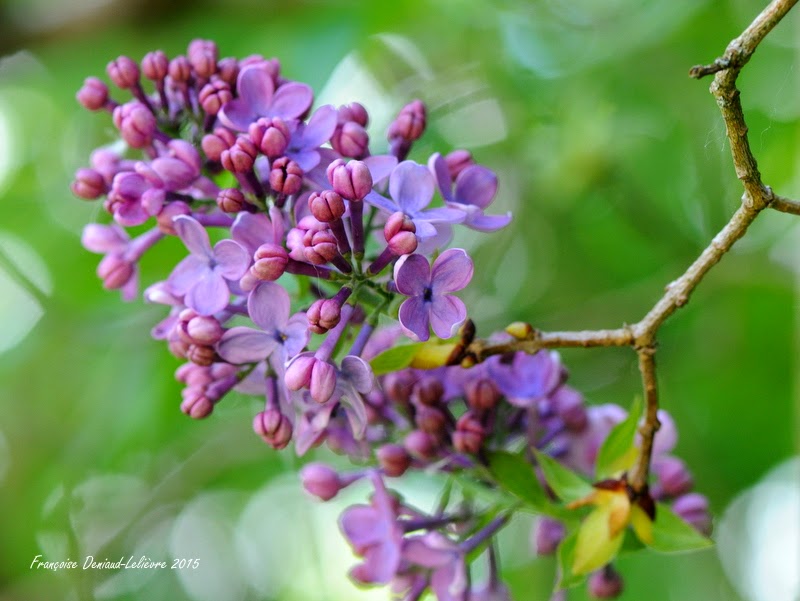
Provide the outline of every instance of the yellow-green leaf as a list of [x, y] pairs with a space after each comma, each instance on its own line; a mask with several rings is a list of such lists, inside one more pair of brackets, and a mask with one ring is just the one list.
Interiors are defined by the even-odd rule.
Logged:
[[577, 575], [584, 575], [600, 568], [612, 561], [617, 554], [622, 544], [625, 534], [624, 529], [615, 536], [611, 536], [609, 524], [611, 507], [599, 507], [588, 515], [579, 528], [576, 542], [574, 558], [572, 566], [572, 572]]

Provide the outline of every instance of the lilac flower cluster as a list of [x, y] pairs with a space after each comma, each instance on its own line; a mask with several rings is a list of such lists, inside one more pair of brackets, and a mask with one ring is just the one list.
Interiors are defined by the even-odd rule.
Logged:
[[[430, 588], [440, 601], [510, 598], [498, 578], [492, 539], [510, 516], [466, 501], [454, 512], [445, 505], [434, 515], [425, 515], [386, 490], [384, 477], [400, 477], [410, 469], [433, 469], [451, 475], [480, 470], [493, 450], [523, 446], [542, 450], [578, 471], [592, 476], [599, 445], [626, 413], [618, 406], [585, 407], [581, 394], [565, 384], [566, 372], [554, 352], [496, 357], [469, 369], [439, 361], [436, 369], [405, 368], [376, 377], [370, 362], [381, 352], [402, 345], [404, 337], [432, 345], [456, 335], [468, 312], [457, 295], [472, 279], [473, 263], [465, 249], [447, 248], [457, 224], [481, 232], [493, 232], [509, 224], [511, 216], [487, 213], [497, 193], [497, 177], [463, 150], [430, 156], [423, 164], [407, 159], [426, 127], [426, 106], [417, 99], [402, 108], [388, 130], [385, 153], [375, 153], [368, 131], [369, 115], [361, 104], [315, 107], [311, 87], [284, 77], [277, 58], [219, 58], [215, 43], [195, 39], [184, 55], [169, 58], [158, 50], [138, 61], [122, 56], [108, 64], [107, 74], [117, 89], [130, 92], [132, 99], [122, 103], [101, 79], [88, 78], [76, 96], [84, 108], [109, 112], [123, 143], [95, 150], [88, 168], [78, 169], [71, 189], [86, 200], [101, 199], [113, 223], [86, 225], [82, 242], [88, 250], [104, 255], [96, 271], [106, 289], [119, 289], [126, 301], [138, 296], [139, 261], [162, 240], [186, 251], [167, 279], [145, 288], [145, 301], [169, 306], [169, 313], [151, 332], [184, 362], [175, 373], [183, 387], [181, 410], [192, 418], [205, 418], [232, 389], [264, 399], [252, 422], [255, 433], [276, 450], [293, 444], [298, 456], [321, 444], [376, 467], [342, 475], [321, 464], [309, 464], [301, 474], [307, 490], [325, 501], [358, 479], [368, 478], [376, 491], [369, 505], [352, 506], [342, 516], [341, 529], [362, 561], [351, 573], [362, 584], [388, 584], [406, 600], [418, 599]], [[674, 510], [701, 530], [709, 529], [706, 499], [689, 491], [693, 483], [682, 461], [668, 454], [675, 442], [674, 428], [665, 427], [656, 438], [654, 498], [674, 499]], [[565, 531], [558, 522], [539, 520], [534, 540], [540, 553], [553, 552]], [[486, 548], [491, 577], [484, 587], [471, 584], [468, 562]], [[621, 588], [621, 579], [609, 566], [593, 577], [596, 597]]]

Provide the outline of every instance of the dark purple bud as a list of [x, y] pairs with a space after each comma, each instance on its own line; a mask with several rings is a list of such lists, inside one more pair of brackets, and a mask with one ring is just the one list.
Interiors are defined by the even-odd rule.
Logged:
[[151, 144], [153, 140], [157, 127], [156, 119], [146, 106], [137, 101], [133, 101], [116, 107], [113, 112], [113, 120], [115, 125], [119, 130], [123, 139], [133, 148], [142, 148]]
[[291, 137], [291, 133], [285, 122], [279, 117], [261, 118], [250, 125], [248, 131], [250, 138], [256, 146], [260, 148], [261, 152], [271, 159], [282, 156], [288, 146]]
[[214, 347], [196, 344], [190, 344], [187, 349], [186, 354], [186, 358], [190, 360], [193, 363], [203, 366], [209, 366], [214, 362], [216, 355]]
[[309, 329], [313, 332], [319, 334], [324, 334], [337, 325], [341, 318], [341, 305], [333, 299], [319, 299], [311, 305], [306, 313], [309, 325]]
[[313, 355], [303, 355], [296, 358], [287, 366], [284, 379], [286, 385], [289, 390], [295, 391], [309, 387], [314, 367], [318, 360]]
[[191, 77], [191, 64], [185, 56], [180, 55], [170, 60], [168, 71], [169, 75], [174, 82], [181, 84], [187, 83]]
[[183, 413], [194, 419], [201, 419], [206, 417], [212, 413], [214, 407], [214, 403], [206, 397], [204, 389], [192, 386], [186, 388], [182, 391], [183, 401], [180, 408]]
[[177, 235], [174, 226], [174, 218], [180, 215], [189, 215], [191, 211], [190, 207], [184, 201], [173, 201], [165, 206], [160, 212], [156, 218], [159, 229], [166, 235]]
[[556, 552], [558, 546], [563, 539], [566, 533], [564, 525], [560, 521], [545, 517], [540, 517], [535, 523], [533, 534], [535, 550], [538, 555], [550, 555]]
[[652, 470], [655, 474], [658, 481], [654, 488], [654, 494], [660, 497], [662, 496], [677, 497], [690, 491], [693, 485], [693, 479], [685, 464], [681, 459], [670, 456], [660, 456], [653, 461]]
[[299, 192], [302, 186], [303, 179], [303, 172], [297, 163], [286, 157], [280, 157], [272, 163], [269, 179], [269, 183], [272, 189], [278, 193], [287, 196], [295, 194]]
[[399, 256], [413, 253], [417, 249], [418, 241], [415, 233], [416, 227], [411, 219], [403, 213], [398, 211], [392, 214], [387, 220], [384, 226], [384, 234], [388, 247], [393, 254]]
[[706, 535], [710, 535], [712, 530], [712, 523], [709, 511], [708, 501], [705, 496], [698, 493], [689, 493], [679, 497], [673, 502], [672, 511], [700, 532]]
[[189, 320], [186, 326], [186, 332], [193, 341], [197, 344], [211, 346], [218, 342], [224, 333], [224, 330], [218, 320], [212, 316], [202, 316], [198, 315]]
[[217, 66], [217, 73], [218, 77], [227, 83], [233, 88], [235, 85], [238, 77], [239, 69], [239, 64], [236, 58], [232, 57], [227, 57], [218, 61]]
[[308, 197], [308, 206], [313, 216], [319, 221], [323, 223], [329, 223], [341, 218], [344, 214], [346, 208], [343, 200], [341, 196], [332, 190], [326, 190], [318, 193], [314, 192]]
[[330, 164], [326, 171], [328, 179], [332, 186], [334, 191], [344, 198], [353, 201], [361, 201], [371, 191], [373, 183], [371, 174], [366, 164], [360, 161], [351, 161], [347, 164], [341, 159], [337, 159]]
[[355, 122], [364, 127], [366, 127], [368, 123], [368, 114], [366, 109], [359, 102], [352, 102], [351, 104], [340, 106], [338, 110], [338, 119], [339, 123], [345, 123], [349, 121]]
[[250, 269], [250, 274], [259, 280], [266, 281], [275, 281], [285, 272], [289, 257], [287, 251], [281, 246], [270, 243], [265, 243], [258, 248], [254, 255], [254, 263]]
[[465, 386], [465, 399], [468, 405], [473, 409], [477, 411], [487, 411], [493, 409], [497, 404], [501, 397], [501, 393], [493, 381], [487, 378], [479, 378], [469, 381]]
[[397, 444], [385, 444], [376, 451], [376, 456], [379, 464], [387, 476], [394, 477], [399, 477], [403, 475], [411, 465], [411, 457], [408, 453], [405, 448]]
[[618, 597], [623, 592], [623, 580], [619, 573], [614, 570], [612, 566], [608, 565], [606, 567], [591, 574], [588, 581], [588, 587], [589, 593], [592, 597], [600, 599], [609, 599]]
[[220, 158], [223, 167], [230, 172], [239, 174], [246, 173], [251, 171], [258, 153], [258, 149], [248, 137], [240, 136], [236, 139], [236, 143], [227, 150], [222, 151]]
[[156, 50], [146, 54], [142, 61], [142, 72], [146, 78], [154, 82], [160, 82], [164, 80], [169, 70], [169, 60], [164, 52], [160, 50]]
[[259, 413], [254, 417], [253, 424], [253, 430], [266, 442], [277, 450], [285, 448], [291, 440], [293, 429], [292, 425], [288, 418], [278, 410], [273, 408]]
[[229, 84], [219, 79], [214, 79], [203, 87], [198, 95], [198, 99], [203, 110], [209, 115], [216, 115], [222, 107], [224, 105], [233, 99], [233, 95]]
[[475, 164], [475, 162], [470, 152], [464, 149], [460, 149], [451, 152], [444, 157], [445, 162], [448, 169], [450, 179], [454, 181], [461, 172], [468, 167]]
[[338, 254], [337, 240], [334, 234], [329, 230], [314, 231], [310, 230], [305, 233], [303, 238], [304, 248], [304, 255], [307, 261], [315, 265], [322, 265], [329, 262], [335, 258]]
[[434, 376], [423, 376], [413, 387], [411, 398], [415, 402], [422, 405], [435, 405], [440, 401], [444, 393], [444, 388], [442, 382]]
[[312, 463], [305, 466], [301, 469], [300, 475], [303, 487], [310, 494], [324, 501], [327, 501], [335, 497], [342, 488], [342, 482], [337, 472], [325, 464], [319, 463]]
[[447, 419], [443, 411], [433, 406], [420, 405], [417, 409], [415, 415], [415, 425], [422, 431], [434, 435], [438, 435], [442, 433], [447, 423]]
[[77, 93], [76, 97], [79, 103], [86, 108], [93, 111], [103, 109], [108, 101], [109, 97], [109, 93], [107, 85], [99, 79], [95, 77], [89, 77], [84, 80], [84, 83]]
[[575, 390], [567, 386], [561, 386], [552, 396], [556, 412], [568, 429], [574, 432], [580, 432], [584, 430], [588, 423], [588, 418], [582, 395]]
[[76, 173], [75, 178], [71, 185], [71, 189], [74, 194], [79, 197], [88, 200], [96, 199], [107, 192], [107, 186], [104, 177], [97, 170], [86, 168], [81, 168]]
[[236, 137], [231, 131], [224, 128], [217, 128], [210, 134], [205, 135], [202, 140], [201, 146], [208, 159], [215, 161], [220, 161], [222, 152], [231, 148], [236, 143]]
[[434, 459], [437, 454], [438, 446], [435, 438], [428, 433], [418, 430], [413, 430], [405, 437], [403, 445], [412, 457], [426, 460]]
[[384, 392], [389, 400], [399, 404], [405, 404], [409, 402], [416, 379], [409, 371], [403, 371], [390, 373], [383, 377], [382, 386]]
[[170, 338], [168, 341], [168, 350], [176, 357], [181, 359], [185, 359], [187, 351], [189, 346], [186, 342], [179, 338]]
[[237, 213], [243, 209], [246, 203], [243, 192], [237, 188], [223, 188], [217, 195], [217, 206], [227, 213]]
[[453, 435], [453, 445], [456, 451], [468, 454], [477, 454], [480, 450], [486, 435], [485, 429], [478, 418], [469, 410], [456, 421], [456, 429]]
[[348, 121], [336, 129], [331, 139], [331, 145], [339, 154], [345, 157], [361, 158], [365, 155], [369, 145], [369, 137], [367, 132], [363, 126], [353, 121]]
[[121, 56], [116, 59], [108, 63], [106, 70], [110, 78], [115, 85], [122, 89], [128, 89], [134, 87], [138, 84], [140, 75], [139, 67], [135, 61], [126, 56]]
[[121, 288], [130, 281], [134, 274], [134, 265], [119, 254], [108, 254], [99, 263], [96, 273], [103, 283], [103, 287], [107, 289], [117, 289]]
[[216, 72], [217, 66], [218, 51], [217, 46], [214, 42], [200, 39], [196, 39], [189, 43], [187, 54], [189, 62], [199, 76], [206, 79]]
[[408, 142], [412, 142], [420, 138], [424, 131], [426, 126], [426, 108], [423, 102], [419, 100], [415, 100], [402, 108], [397, 117], [390, 125], [387, 136], [390, 141], [401, 140]]

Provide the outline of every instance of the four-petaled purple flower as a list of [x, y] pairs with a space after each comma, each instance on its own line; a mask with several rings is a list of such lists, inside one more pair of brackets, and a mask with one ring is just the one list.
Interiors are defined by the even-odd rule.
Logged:
[[324, 105], [316, 110], [307, 123], [299, 123], [292, 133], [285, 155], [297, 163], [304, 172], [310, 171], [320, 163], [321, 157], [319, 151], [320, 146], [329, 141], [335, 130], [337, 121], [337, 111], [331, 105]]
[[404, 542], [402, 555], [403, 559], [411, 563], [431, 570], [430, 586], [439, 601], [461, 601], [465, 598], [468, 582], [464, 553], [456, 543], [438, 532], [433, 531], [426, 534], [409, 538]]
[[308, 110], [313, 101], [313, 92], [309, 86], [296, 82], [289, 82], [282, 85], [276, 90], [273, 78], [264, 64], [247, 65], [239, 73], [236, 84], [238, 97], [226, 103], [218, 113], [218, 117], [223, 125], [239, 131], [246, 131], [251, 123], [262, 117], [279, 117], [286, 120], [299, 118]]
[[174, 218], [174, 226], [177, 233], [191, 253], [177, 265], [169, 277], [168, 282], [173, 293], [177, 295], [185, 295], [185, 305], [202, 315], [211, 315], [220, 311], [227, 306], [230, 293], [226, 280], [236, 280], [242, 277], [249, 267], [250, 258], [246, 250], [237, 242], [227, 239], [219, 242], [211, 249], [207, 231], [198, 221], [191, 217], [182, 215]]
[[308, 323], [304, 313], [297, 313], [290, 317], [290, 297], [283, 287], [272, 282], [263, 282], [250, 292], [248, 299], [248, 312], [252, 320], [261, 330], [240, 326], [232, 328], [225, 333], [217, 345], [217, 352], [226, 361], [235, 364], [255, 363], [273, 355], [276, 349], [281, 348], [281, 355], [273, 362], [281, 369], [286, 360], [300, 352], [308, 342]]
[[471, 280], [473, 272], [473, 262], [463, 249], [448, 249], [435, 260], [431, 269], [426, 258], [418, 254], [410, 255], [399, 260], [395, 267], [395, 280], [398, 291], [409, 297], [401, 305], [399, 311], [399, 320], [406, 333], [410, 336], [426, 342], [429, 338], [429, 327], [439, 338], [446, 339], [454, 335], [456, 330], [466, 318], [466, 308], [462, 300], [448, 293], [463, 289]]

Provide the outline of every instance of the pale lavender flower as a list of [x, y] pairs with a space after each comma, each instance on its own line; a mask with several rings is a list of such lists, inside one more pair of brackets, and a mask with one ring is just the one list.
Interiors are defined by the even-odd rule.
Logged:
[[82, 236], [82, 243], [84, 247], [92, 252], [106, 255], [101, 263], [102, 269], [98, 265], [98, 275], [102, 278], [105, 287], [111, 289], [120, 289], [124, 300], [131, 301], [136, 297], [138, 289], [138, 267], [135, 261], [126, 260], [125, 256], [130, 246], [131, 240], [126, 231], [115, 224], [111, 225], [89, 224], [84, 228]]
[[321, 145], [329, 141], [336, 127], [337, 117], [337, 112], [331, 105], [324, 105], [316, 110], [307, 123], [298, 123], [292, 134], [284, 155], [296, 162], [304, 172], [308, 172], [320, 163], [321, 157], [318, 150]]
[[470, 282], [473, 272], [473, 262], [463, 249], [449, 249], [440, 255], [430, 267], [426, 258], [418, 254], [410, 255], [400, 259], [395, 266], [395, 281], [399, 292], [409, 297], [401, 305], [399, 311], [399, 320], [407, 335], [424, 341], [429, 339], [429, 330], [432, 326], [434, 332], [439, 338], [446, 339], [452, 337], [466, 317], [466, 308], [462, 300], [450, 294], [463, 288]]
[[412, 537], [405, 540], [403, 546], [403, 559], [411, 563], [431, 570], [430, 585], [438, 601], [463, 601], [468, 585], [468, 579], [464, 553], [457, 544], [438, 532], [430, 532], [421, 536]]
[[266, 243], [282, 245], [284, 236], [284, 226], [282, 212], [273, 206], [270, 210], [270, 217], [261, 213], [256, 214], [244, 212], [238, 214], [231, 228], [231, 237], [248, 251], [251, 257], [261, 245]]
[[523, 352], [515, 353], [510, 364], [497, 361], [490, 363], [489, 372], [499, 388], [512, 404], [519, 407], [534, 407], [542, 400], [553, 394], [566, 378], [566, 373], [562, 366], [558, 353], [542, 349], [533, 355]]
[[175, 230], [191, 253], [177, 265], [168, 278], [169, 287], [175, 295], [185, 295], [185, 305], [202, 315], [211, 315], [225, 308], [228, 304], [230, 293], [226, 280], [237, 280], [245, 273], [250, 263], [250, 258], [244, 248], [235, 241], [226, 239], [219, 242], [211, 249], [207, 231], [197, 220], [188, 216], [179, 216], [174, 219]]
[[239, 73], [236, 86], [238, 97], [225, 104], [217, 115], [223, 125], [239, 131], [247, 131], [250, 124], [261, 117], [279, 117], [285, 120], [297, 119], [309, 109], [313, 100], [313, 92], [309, 86], [295, 82], [285, 83], [276, 90], [274, 79], [263, 63], [245, 66]]

